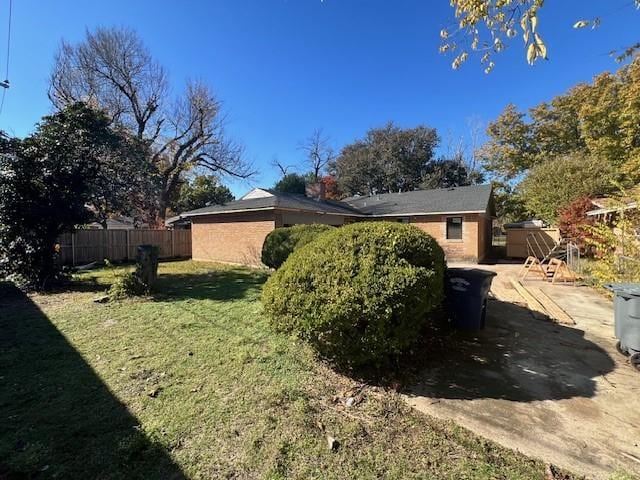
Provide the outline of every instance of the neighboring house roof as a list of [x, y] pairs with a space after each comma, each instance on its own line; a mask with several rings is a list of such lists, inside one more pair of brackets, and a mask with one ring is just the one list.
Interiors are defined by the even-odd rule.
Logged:
[[[133, 218], [125, 216], [120, 216], [116, 218], [109, 218], [106, 222], [108, 230], [126, 230], [135, 229], [136, 227], [135, 223]], [[86, 228], [91, 229], [103, 229], [103, 226], [98, 222], [93, 222], [86, 225]], [[145, 224], [140, 226], [144, 228], [149, 225]]]
[[596, 209], [585, 212], [589, 216], [594, 216], [624, 211], [628, 210], [632, 210], [637, 208], [637, 202], [630, 202], [632, 203], [622, 204], [618, 203], [617, 205], [609, 204], [609, 206]]
[[476, 185], [470, 186], [404, 192], [352, 197], [342, 200], [363, 213], [376, 216], [389, 215], [426, 214], [443, 213], [483, 213], [490, 209], [491, 191], [491, 185]]
[[190, 221], [178, 215], [179, 216], [174, 216], [166, 219], [164, 223], [165, 223], [165, 227], [170, 228], [178, 228], [190, 225]]
[[183, 218], [203, 215], [238, 212], [273, 209], [285, 209], [310, 211], [328, 214], [357, 215], [361, 213], [344, 203], [330, 200], [319, 200], [307, 197], [301, 194], [294, 194], [277, 192], [265, 189], [255, 189], [251, 192], [258, 190], [268, 193], [263, 195], [253, 196], [248, 194], [250, 198], [246, 195], [240, 200], [229, 202], [223, 205], [213, 205], [190, 211], [179, 215]]
[[273, 194], [269, 189], [259, 188], [254, 188], [241, 197], [239, 200], [244, 200], [249, 199], [266, 197], [273, 196]]
[[545, 221], [538, 219], [531, 219], [529, 220], [525, 220], [523, 221], [506, 224], [504, 226], [505, 229], [511, 229], [534, 228], [545, 228]]
[[239, 200], [220, 205], [213, 205], [183, 213], [179, 217], [184, 218], [205, 215], [278, 209], [310, 211], [326, 214], [335, 214], [353, 216], [383, 216], [414, 215], [444, 213], [483, 213], [493, 209], [490, 185], [478, 185], [476, 186], [458, 187], [443, 189], [426, 190], [353, 197], [341, 201], [319, 200], [299, 194], [282, 193], [267, 189], [254, 189]]
[[591, 199], [591, 203], [598, 208], [587, 212], [587, 216], [593, 216], [633, 209], [637, 209], [637, 203], [635, 199], [640, 196], [640, 186], [636, 186], [628, 191], [627, 197], [600, 197]]

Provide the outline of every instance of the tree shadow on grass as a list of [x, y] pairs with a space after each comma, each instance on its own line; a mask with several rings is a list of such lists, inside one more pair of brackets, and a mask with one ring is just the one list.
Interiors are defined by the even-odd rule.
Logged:
[[218, 270], [205, 273], [191, 274], [164, 274], [160, 275], [154, 288], [153, 299], [163, 301], [181, 301], [186, 299], [227, 301], [259, 296], [262, 286], [269, 276], [268, 271], [243, 269]]
[[452, 399], [502, 399], [520, 402], [567, 399], [575, 397], [591, 398], [596, 394], [596, 378], [612, 371], [616, 365], [604, 348], [585, 338], [583, 330], [533, 318], [530, 310], [512, 303], [490, 300], [485, 330], [466, 332], [441, 327], [428, 330], [424, 338], [414, 347], [413, 352], [402, 358], [391, 368], [375, 372], [362, 370], [348, 372], [352, 377], [389, 387], [396, 383], [408, 387], [403, 389], [408, 395]]
[[113, 394], [81, 356], [34, 303], [25, 295], [14, 287], [0, 283], [0, 417], [0, 479], [42, 478], [127, 478], [158, 478], [179, 480], [187, 478], [162, 447], [146, 437], [139, 427], [139, 422]]

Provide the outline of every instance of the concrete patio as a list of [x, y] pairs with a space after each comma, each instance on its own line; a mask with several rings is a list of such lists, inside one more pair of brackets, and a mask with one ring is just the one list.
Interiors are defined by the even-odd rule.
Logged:
[[549, 284], [540, 280], [525, 281], [538, 287], [575, 320], [576, 326], [567, 326], [535, 318], [509, 280], [516, 276], [519, 265], [482, 265], [498, 273], [493, 288], [500, 300], [492, 299], [489, 303], [486, 329], [476, 333], [460, 333], [455, 338], [459, 343], [452, 347], [445, 362], [440, 359], [424, 371], [419, 382], [406, 395], [407, 401], [417, 409], [437, 417], [453, 420], [466, 428], [506, 446], [591, 478], [606, 479], [619, 470], [640, 475], [640, 376], [615, 349], [612, 303], [589, 288]]

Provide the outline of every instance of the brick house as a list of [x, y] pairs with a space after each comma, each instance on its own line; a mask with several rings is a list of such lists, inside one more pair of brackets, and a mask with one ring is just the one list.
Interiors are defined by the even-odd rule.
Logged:
[[338, 202], [324, 199], [321, 191], [310, 192], [306, 195], [278, 193], [267, 189], [255, 188], [238, 200], [222, 205], [214, 205], [184, 213], [179, 218], [192, 221], [192, 255], [194, 260], [222, 262], [249, 265], [259, 265], [262, 245], [267, 234], [276, 228], [298, 224], [318, 223], [338, 226], [359, 221], [394, 221], [413, 224], [435, 238], [445, 251], [448, 259], [482, 261], [491, 249], [491, 228], [494, 209], [491, 185], [471, 186], [352, 197]]

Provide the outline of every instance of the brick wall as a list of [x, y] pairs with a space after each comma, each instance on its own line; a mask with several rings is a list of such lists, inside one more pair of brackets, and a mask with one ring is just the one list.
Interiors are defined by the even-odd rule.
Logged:
[[[418, 227], [435, 238], [437, 242], [441, 245], [448, 259], [453, 260], [466, 260], [477, 261], [480, 253], [480, 257], [482, 257], [479, 238], [479, 229], [483, 229], [484, 222], [479, 214], [464, 214], [462, 215], [442, 215], [416, 216], [410, 217], [410, 223]], [[462, 240], [446, 240], [446, 218], [449, 217], [463, 217], [462, 232]]]
[[243, 264], [248, 265], [261, 265], [260, 257], [263, 243], [265, 238], [275, 227], [275, 216], [273, 212], [253, 212], [242, 214], [230, 214], [192, 217], [192, 258], [197, 261], [208, 261]]
[[[276, 227], [284, 224], [311, 223], [340, 223], [344, 217], [317, 216], [313, 214], [294, 214], [282, 212], [252, 212], [243, 214], [230, 214], [192, 217], [192, 258], [198, 261], [212, 261], [252, 265], [261, 265], [260, 259], [262, 246], [267, 235]], [[475, 261], [482, 260], [491, 244], [490, 239], [490, 222], [485, 215], [467, 214], [450, 216], [463, 216], [462, 240], [446, 240], [446, 215], [413, 216], [409, 218], [410, 223], [418, 227], [435, 238], [442, 247], [450, 260], [466, 260]], [[387, 220], [394, 221], [394, 217]]]
[[478, 216], [478, 260], [480, 261], [486, 258], [490, 252], [492, 244], [492, 233], [491, 228], [492, 224], [492, 220], [490, 216], [484, 214]]

